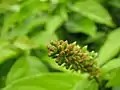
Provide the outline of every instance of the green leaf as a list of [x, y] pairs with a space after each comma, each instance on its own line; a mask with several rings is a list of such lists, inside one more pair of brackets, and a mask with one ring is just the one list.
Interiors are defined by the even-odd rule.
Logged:
[[14, 57], [19, 53], [17, 51], [11, 48], [11, 43], [10, 45], [8, 41], [0, 40], [0, 63], [1, 63], [10, 58]]
[[120, 90], [120, 86], [118, 87], [113, 87], [112, 90]]
[[65, 73], [50, 73], [48, 74], [40, 75], [36, 75], [32, 77], [28, 77], [17, 80], [10, 84], [2, 90], [73, 90], [73, 89], [78, 81], [80, 81], [83, 77], [82, 78], [80, 74], [79, 76], [77, 75]]
[[36, 74], [40, 73], [40, 74], [48, 72], [48, 68], [47, 70], [46, 66], [44, 66], [44, 65], [37, 57], [33, 56], [29, 56], [25, 57], [22, 57], [16, 61], [14, 65], [12, 67], [10, 71], [7, 76], [6, 84], [8, 84], [14, 81], [14, 80], [18, 80], [17, 79], [32, 75], [36, 75]]
[[0, 89], [4, 87], [5, 86], [4, 83], [5, 82], [4, 78], [0, 78]]
[[109, 78], [109, 80], [107, 84], [107, 87], [120, 86], [120, 68], [117, 69], [112, 72], [111, 73], [109, 76], [108, 80]]
[[64, 3], [65, 3], [69, 0], [49, 0], [53, 3], [51, 4], [56, 4], [61, 3], [59, 4]]
[[[14, 63], [15, 60], [13, 59], [9, 59], [0, 64], [0, 88], [1, 88], [5, 87], [6, 77], [6, 76], [8, 73], [10, 69]], [[15, 58], [15, 57], [14, 56], [14, 58]]]
[[[3, 38], [7, 38], [6, 37], [9, 33], [9, 31], [12, 27], [12, 29], [16, 27], [16, 26], [20, 26], [20, 27], [24, 25], [26, 23], [23, 21], [29, 20], [27, 19], [36, 15], [38, 15], [44, 11], [48, 10], [49, 6], [47, 2], [42, 2], [39, 0], [34, 0], [36, 1], [30, 0], [28, 0], [26, 1], [25, 2], [21, 4], [20, 8], [21, 8], [19, 12], [16, 12], [9, 15], [9, 14], [5, 16], [4, 25], [3, 23], [2, 32], [1, 33]], [[22, 30], [22, 31], [21, 33], [19, 29], [20, 35], [22, 32], [25, 33], [29, 30], [25, 31], [27, 30]], [[21, 23], [25, 23], [23, 24], [21, 26]], [[17, 24], [18, 25], [15, 24], [16, 22]], [[18, 30], [17, 31], [18, 33]]]
[[115, 30], [114, 30], [109, 34], [107, 39], [105, 43], [101, 48], [99, 52], [98, 62], [100, 65], [105, 63], [116, 55], [117, 55], [118, 51], [119, 53], [120, 47], [120, 39], [119, 41], [120, 35], [120, 28], [119, 28]]
[[9, 58], [11, 58], [17, 55], [17, 52], [11, 49], [7, 48], [0, 48], [0, 63], [1, 63], [5, 60]]
[[18, 25], [19, 26], [13, 29], [15, 30], [13, 30], [9, 33], [10, 34], [6, 36], [6, 37], [11, 39], [19, 36], [23, 36], [26, 35], [34, 30], [33, 28], [37, 27], [38, 26], [42, 26], [44, 23], [45, 25], [45, 23], [48, 19], [48, 17], [46, 16], [41, 15], [38, 17], [33, 17], [28, 19], [30, 20], [26, 20], [26, 23], [22, 23]]
[[46, 25], [46, 30], [50, 32], [48, 33], [54, 33], [56, 29], [57, 30], [60, 26], [60, 24], [61, 26], [64, 20], [60, 15], [56, 15], [51, 17], [50, 18], [47, 22]]
[[108, 25], [109, 26], [114, 26], [113, 21], [112, 23], [112, 19], [107, 10], [99, 3], [93, 0], [82, 0], [84, 1], [79, 1], [75, 3], [75, 4], [70, 6], [72, 10], [79, 13], [84, 16], [88, 17], [89, 19], [94, 20], [94, 21], [99, 23]]
[[18, 37], [14, 42], [14, 46], [23, 50], [28, 50], [39, 47], [32, 42], [31, 41], [27, 36], [23, 36], [25, 37]]
[[92, 36], [95, 36], [96, 34], [96, 27], [93, 21], [90, 20], [90, 19], [78, 16], [74, 15], [76, 16], [72, 16], [71, 20], [67, 20], [69, 21], [66, 23], [67, 30], [70, 32], [75, 33], [83, 32], [82, 33]]
[[18, 0], [2, 0], [3, 3], [14, 4], [20, 1]]
[[3, 1], [0, 5], [0, 13], [4, 13], [9, 11], [16, 12], [20, 11], [20, 6], [16, 4], [15, 5], [11, 5], [7, 3], [3, 3]]
[[109, 3], [111, 5], [115, 7], [120, 8], [120, 0], [110, 0]]
[[98, 90], [98, 86], [97, 82], [93, 79], [94, 80], [88, 80], [84, 79], [82, 80], [78, 83], [74, 89], [75, 90]]
[[51, 33], [47, 31], [42, 31], [38, 33], [31, 38], [31, 39], [34, 43], [38, 45], [42, 48], [46, 48], [46, 44], [47, 46], [51, 40], [57, 40], [57, 37], [55, 33]]
[[105, 73], [109, 72], [115, 69], [120, 68], [120, 58], [115, 58], [117, 59], [113, 59], [111, 60], [101, 68], [101, 71]]

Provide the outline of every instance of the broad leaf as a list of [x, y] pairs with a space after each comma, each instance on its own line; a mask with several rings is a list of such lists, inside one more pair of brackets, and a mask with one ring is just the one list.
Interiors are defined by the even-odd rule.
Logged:
[[44, 65], [37, 57], [33, 56], [29, 56], [25, 57], [21, 57], [19, 60], [18, 59], [12, 67], [10, 71], [7, 76], [6, 84], [10, 83], [17, 79], [32, 75], [37, 75], [35, 74], [42, 73], [40, 74], [48, 72], [48, 70]]
[[110, 0], [109, 3], [111, 5], [115, 7], [120, 8], [120, 0]]
[[57, 37], [55, 33], [51, 33], [48, 31], [42, 31], [38, 33], [31, 38], [31, 39], [34, 43], [38, 45], [42, 48], [46, 48], [46, 45], [52, 40], [57, 40]]
[[0, 40], [0, 63], [1, 63], [10, 58], [14, 57], [19, 53], [10, 46], [12, 46], [9, 42], [2, 40]]
[[31, 41], [27, 36], [23, 36], [25, 37], [18, 37], [14, 42], [14, 46], [23, 50], [28, 50], [39, 47], [32, 42]]
[[108, 61], [108, 60], [112, 58], [116, 55], [117, 55], [117, 54], [120, 50], [120, 39], [119, 41], [120, 35], [120, 28], [117, 29], [113, 31], [109, 34], [107, 39], [105, 43], [101, 48], [99, 52], [99, 55], [98, 60], [99, 64], [103, 64]]
[[113, 21], [112, 23], [112, 18], [111, 17], [105, 8], [99, 3], [93, 0], [82, 0], [75, 3], [75, 4], [70, 6], [72, 10], [79, 13], [84, 16], [88, 17], [89, 19], [94, 20], [94, 21], [99, 23], [108, 25], [109, 26], [114, 26]]
[[108, 80], [109, 78], [109, 80], [107, 84], [107, 87], [120, 86], [120, 68], [117, 69], [110, 73]]
[[60, 24], [61, 26], [64, 20], [60, 15], [56, 15], [51, 17], [50, 16], [50, 20], [49, 18], [46, 25], [46, 30], [50, 32], [48, 33], [54, 33], [56, 29], [57, 30], [60, 26]]
[[14, 63], [15, 60], [13, 59], [9, 59], [5, 61], [1, 64], [0, 65], [0, 88], [3, 88], [5, 85], [6, 80], [6, 76], [8, 73], [10, 69]]
[[50, 73], [48, 74], [40, 75], [36, 75], [32, 77], [28, 77], [17, 80], [14, 82], [10, 84], [6, 87], [2, 90], [74, 90], [74, 88], [77, 82], [81, 80], [82, 79], [81, 75], [78, 75], [80, 76], [71, 74], [63, 73]]
[[0, 48], [0, 63], [5, 62], [3, 61], [9, 58], [11, 58], [17, 55], [17, 52], [16, 51], [9, 48]]
[[76, 86], [74, 90], [98, 90], [98, 86], [97, 82], [93, 79], [94, 80], [88, 80], [84, 79], [80, 81]]
[[117, 59], [113, 59], [111, 60], [100, 69], [105, 73], [109, 72], [115, 69], [120, 68], [120, 58], [115, 58]]
[[[47, 2], [42, 2], [39, 0], [34, 0], [36, 1], [30, 0], [25, 1], [24, 3], [22, 3], [20, 8], [21, 8], [19, 12], [16, 12], [9, 15], [6, 15], [2, 29], [2, 32], [1, 33], [3, 38], [6, 38], [9, 33], [9, 30], [15, 28], [16, 26], [20, 26], [25, 25], [21, 23], [24, 23], [27, 19], [28, 21], [28, 18], [32, 17], [38, 14], [38, 11], [40, 14], [40, 12], [48, 10], [49, 6]], [[25, 33], [29, 31], [27, 30], [28, 31], [25, 30], [21, 32], [20, 35], [22, 32]], [[21, 30], [17, 31], [18, 32]], [[18, 24], [15, 24], [16, 23]]]
[[77, 16], [72, 16], [71, 20], [67, 20], [69, 21], [66, 23], [67, 30], [70, 32], [75, 33], [79, 33], [80, 32], [91, 36], [95, 36], [96, 34], [96, 27], [94, 23], [94, 22], [89, 19], [83, 17]]
[[[48, 17], [46, 16], [39, 15], [41, 16], [37, 17], [32, 17], [25, 21], [27, 22], [19, 24], [19, 26], [15, 28], [13, 28], [15, 29], [11, 31], [7, 37], [6, 35], [7, 39], [9, 37], [11, 39], [15, 37], [27, 35], [29, 33], [33, 31], [33, 27], [34, 28], [38, 26], [43, 26], [41, 25], [45, 24], [46, 20], [47, 22]], [[34, 29], [34, 31], [35, 31], [35, 30]]]
[[120, 90], [120, 86], [118, 87], [113, 87], [112, 90]]

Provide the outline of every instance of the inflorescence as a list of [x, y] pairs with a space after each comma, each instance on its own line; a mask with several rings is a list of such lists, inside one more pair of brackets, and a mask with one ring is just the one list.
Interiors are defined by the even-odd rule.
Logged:
[[94, 77], [98, 77], [99, 69], [99, 68], [96, 61], [97, 53], [96, 53], [93, 51], [89, 52], [87, 49], [87, 46], [81, 47], [78, 45], [76, 45], [76, 42], [74, 42], [70, 44], [68, 44], [68, 41], [65, 41], [62, 40], [58, 41], [51, 41], [49, 45], [48, 46], [48, 53], [49, 57], [55, 58], [56, 63], [58, 63], [58, 65], [62, 65], [66, 67], [66, 69], [69, 69], [75, 71], [81, 71], [83, 73], [89, 73], [90, 75], [90, 76]]

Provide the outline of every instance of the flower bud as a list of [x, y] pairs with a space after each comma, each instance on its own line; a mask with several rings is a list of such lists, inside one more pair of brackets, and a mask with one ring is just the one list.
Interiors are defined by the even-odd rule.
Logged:
[[96, 60], [97, 55], [98, 54], [93, 51], [89, 52], [87, 49], [87, 46], [81, 47], [78, 45], [76, 45], [76, 42], [74, 42], [70, 44], [68, 44], [68, 41], [65, 41], [61, 40], [59, 41], [54, 41], [50, 42], [50, 44], [48, 46], [48, 55], [53, 58], [55, 58], [57, 64], [58, 62], [58, 65], [62, 65], [68, 69], [76, 71], [81, 71], [83, 73], [88, 73], [92, 76], [90, 77], [94, 77], [98, 76], [99, 72], [98, 73], [99, 68], [98, 68]]

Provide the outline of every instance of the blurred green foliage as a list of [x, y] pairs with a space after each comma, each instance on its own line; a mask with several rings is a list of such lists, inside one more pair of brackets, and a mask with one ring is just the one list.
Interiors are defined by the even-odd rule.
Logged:
[[106, 87], [113, 87], [113, 90], [120, 90], [118, 86], [120, 86], [120, 81], [119, 77], [120, 73], [119, 71], [120, 67], [120, 27], [120, 0], [0, 0], [0, 90], [98, 90], [98, 85], [93, 81], [86, 81], [85, 78], [87, 76], [79, 73], [72, 73], [70, 71], [58, 66], [55, 62], [48, 57], [46, 45], [52, 40], [60, 40], [58, 39], [67, 40], [70, 42], [77, 41], [78, 44], [82, 46], [87, 45], [89, 46], [89, 50], [94, 50], [99, 52], [98, 61], [99, 65], [103, 66], [101, 71], [103, 71], [102, 75], [106, 75], [104, 72], [112, 72], [104, 77], [108, 82]]

